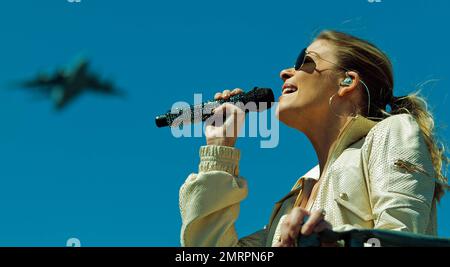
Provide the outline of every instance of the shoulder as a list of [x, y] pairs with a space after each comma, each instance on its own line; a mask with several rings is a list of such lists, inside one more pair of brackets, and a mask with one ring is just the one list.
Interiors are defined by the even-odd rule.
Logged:
[[420, 128], [416, 120], [412, 115], [408, 114], [398, 114], [389, 117], [379, 122], [371, 129], [367, 135], [369, 139], [387, 139], [385, 138], [393, 139], [397, 141], [403, 141], [407, 142], [411, 138], [420, 138], [421, 134]]
[[428, 155], [428, 147], [419, 125], [414, 117], [409, 114], [398, 114], [387, 118], [377, 123], [369, 132], [366, 137], [363, 150], [366, 155], [373, 158], [379, 157], [388, 158], [403, 155], [403, 157], [422, 155]]

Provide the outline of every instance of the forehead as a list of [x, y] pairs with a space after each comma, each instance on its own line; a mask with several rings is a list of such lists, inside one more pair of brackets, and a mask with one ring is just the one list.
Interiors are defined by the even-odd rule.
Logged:
[[334, 53], [333, 47], [328, 41], [322, 40], [316, 40], [308, 46], [307, 50], [312, 53], [309, 55], [316, 56], [318, 55], [321, 58], [326, 59], [331, 61], [335, 61], [336, 59]]

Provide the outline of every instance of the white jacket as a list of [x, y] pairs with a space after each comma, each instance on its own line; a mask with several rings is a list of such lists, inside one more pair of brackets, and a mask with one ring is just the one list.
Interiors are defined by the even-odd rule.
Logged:
[[[341, 130], [336, 141], [330, 149], [329, 157], [322, 173], [316, 199], [308, 209], [313, 210], [323, 208], [326, 212], [326, 220], [331, 223], [334, 231], [343, 231], [355, 228], [372, 228], [405, 231], [432, 235], [436, 235], [436, 206], [434, 195], [436, 182], [430, 154], [418, 125], [414, 118], [407, 113], [389, 117], [378, 123], [361, 116], [350, 118]], [[240, 151], [235, 148], [219, 146], [205, 146], [200, 148], [200, 162], [198, 174], [192, 173], [180, 189], [180, 208], [182, 220], [181, 239], [181, 246], [272, 246], [279, 238], [281, 222], [292, 208], [301, 188], [301, 179], [319, 179], [319, 165], [313, 168], [298, 180], [291, 192], [276, 203], [267, 227], [249, 236], [239, 239], [235, 229], [235, 223], [239, 214], [240, 203], [247, 195], [248, 191], [245, 179], [239, 175], [239, 167]]]

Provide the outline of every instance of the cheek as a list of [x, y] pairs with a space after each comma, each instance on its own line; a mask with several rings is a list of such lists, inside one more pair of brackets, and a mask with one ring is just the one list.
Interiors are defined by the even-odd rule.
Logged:
[[315, 77], [315, 79], [306, 81], [301, 86], [300, 84], [300, 89], [295, 97], [294, 104], [299, 107], [314, 106], [321, 106], [323, 103], [328, 102], [329, 89], [332, 85], [322, 78]]
[[279, 119], [282, 119], [283, 117], [290, 116], [301, 113], [307, 113], [311, 109], [315, 109], [315, 107], [320, 107], [323, 103], [328, 102], [326, 88], [330, 86], [324, 78], [317, 75], [308, 75], [300, 73], [291, 81], [296, 84], [299, 89], [295, 93], [288, 95], [281, 96], [277, 108], [276, 113]]
[[295, 96], [292, 101], [293, 102], [298, 106], [303, 106], [309, 103], [314, 102], [319, 97], [318, 92], [314, 87], [310, 86], [305, 86], [299, 90]]

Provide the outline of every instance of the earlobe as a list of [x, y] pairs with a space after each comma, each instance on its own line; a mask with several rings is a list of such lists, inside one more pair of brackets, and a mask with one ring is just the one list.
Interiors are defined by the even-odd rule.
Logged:
[[338, 93], [339, 97], [340, 97], [344, 96], [347, 92], [348, 90], [349, 92], [348, 88], [343, 88], [339, 89]]

